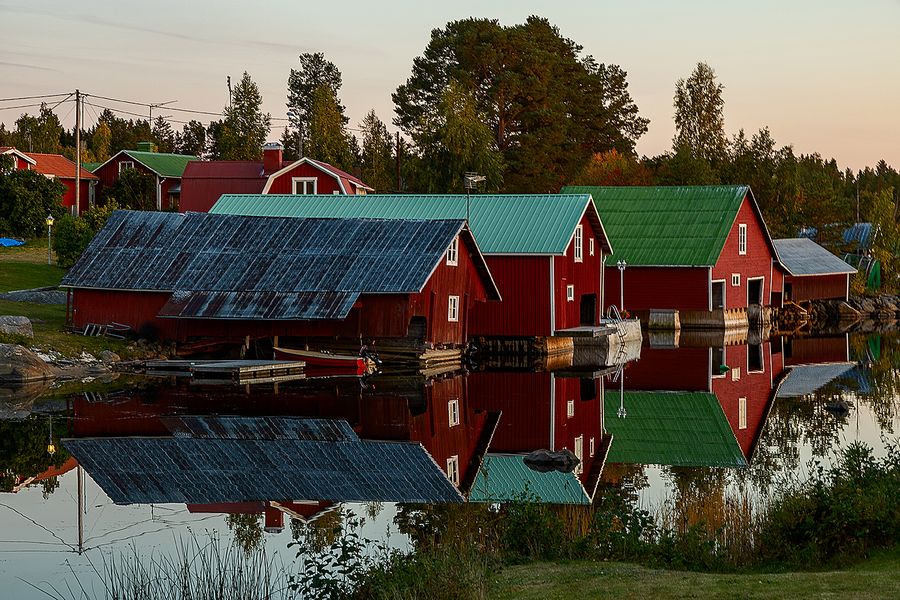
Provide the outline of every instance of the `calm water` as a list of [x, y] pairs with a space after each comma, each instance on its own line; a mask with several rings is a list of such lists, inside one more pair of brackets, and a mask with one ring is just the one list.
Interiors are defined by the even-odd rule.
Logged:
[[[171, 554], [178, 541], [211, 534], [247, 546], [259, 545], [291, 566], [295, 552], [286, 547], [295, 537], [330, 529], [344, 509], [366, 517], [362, 535], [402, 549], [410, 544], [394, 523], [398, 503], [434, 499], [502, 501], [528, 494], [548, 502], [586, 503], [609, 484], [633, 488], [638, 502], [664, 519], [678, 518], [678, 511], [709, 512], [725, 498], [744, 498], [759, 508], [786, 485], [804, 479], [818, 463], [827, 465], [842, 448], [859, 439], [881, 454], [900, 426], [896, 388], [900, 373], [894, 363], [896, 337], [842, 335], [724, 346], [720, 340], [681, 338], [678, 348], [645, 344], [639, 358], [617, 373], [565, 366], [555, 371], [488, 371], [436, 378], [377, 376], [364, 385], [355, 380], [330, 380], [244, 388], [195, 386], [158, 381], [124, 389], [110, 389], [0, 405], [0, 579], [9, 598], [46, 598], [32, 586], [64, 591], [76, 581], [101, 595], [103, 562], [124, 552]], [[583, 458], [575, 473], [537, 473], [523, 465], [521, 454], [541, 449], [570, 449]], [[78, 473], [82, 473], [84, 493], [78, 494]]]

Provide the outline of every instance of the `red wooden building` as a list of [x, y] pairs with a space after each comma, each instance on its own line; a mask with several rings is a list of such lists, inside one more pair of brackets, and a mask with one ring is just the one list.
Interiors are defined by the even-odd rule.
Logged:
[[182, 177], [186, 167], [190, 162], [201, 160], [195, 156], [153, 152], [153, 144], [149, 142], [140, 142], [137, 150], [122, 150], [92, 171], [99, 179], [100, 188], [107, 188], [114, 185], [123, 171], [134, 168], [154, 178], [156, 194], [156, 210], [167, 210], [178, 206], [182, 183]]
[[[643, 317], [652, 309], [677, 310], [685, 314], [779, 305], [784, 276], [778, 265], [776, 251], [751, 190], [746, 186], [620, 187], [575, 187], [563, 188], [570, 193], [588, 193], [592, 195], [616, 253], [606, 261], [606, 294], [604, 306], [620, 303], [620, 286], [624, 283], [624, 308]], [[619, 262], [625, 262], [624, 282], [620, 282]], [[682, 316], [682, 324], [691, 323]]]
[[95, 198], [95, 189], [99, 178], [85, 169], [81, 168], [80, 182], [79, 207], [75, 208], [76, 196], [76, 163], [61, 155], [53, 154], [27, 153], [36, 162], [31, 168], [35, 171], [58, 180], [67, 188], [62, 200], [63, 205], [76, 215], [86, 211], [93, 205]]
[[33, 158], [13, 147], [4, 146], [0, 146], [0, 155], [9, 156], [12, 160], [12, 170], [28, 170], [32, 169], [36, 162]]
[[847, 300], [849, 296], [850, 276], [856, 273], [856, 269], [810, 239], [804, 238], [774, 240], [780, 262], [785, 271], [783, 300], [798, 302], [826, 299], [840, 299]]
[[468, 342], [470, 315], [477, 303], [501, 298], [474, 238], [462, 220], [420, 221], [357, 219], [294, 219], [222, 215], [116, 211], [60, 285], [71, 289], [69, 319], [77, 329], [90, 324], [122, 323], [140, 332], [179, 342], [202, 339], [238, 340], [284, 336], [306, 339], [382, 340], [411, 338], [427, 346], [462, 346]]
[[306, 157], [296, 161], [284, 162], [283, 149], [280, 143], [268, 143], [263, 149], [263, 161], [201, 161], [189, 163], [184, 173], [179, 209], [183, 212], [207, 212], [223, 194], [339, 194], [361, 195], [375, 190], [356, 177], [329, 164]]
[[390, 195], [372, 194], [364, 197], [245, 195], [228, 195], [221, 198], [210, 213], [294, 217], [360, 218], [467, 219], [503, 297], [503, 303], [477, 305], [473, 311], [470, 333], [479, 336], [502, 337], [547, 336], [568, 328], [598, 324], [604, 284], [601, 265], [611, 249], [602, 224], [589, 195], [475, 195], [468, 198], [464, 195]]

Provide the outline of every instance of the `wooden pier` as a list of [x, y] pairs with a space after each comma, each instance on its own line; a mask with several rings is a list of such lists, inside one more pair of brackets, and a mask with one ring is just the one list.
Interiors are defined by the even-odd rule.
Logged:
[[190, 378], [194, 381], [205, 384], [232, 384], [271, 383], [296, 380], [305, 378], [304, 369], [305, 363], [300, 361], [248, 360], [163, 360], [146, 362], [145, 366], [147, 375]]

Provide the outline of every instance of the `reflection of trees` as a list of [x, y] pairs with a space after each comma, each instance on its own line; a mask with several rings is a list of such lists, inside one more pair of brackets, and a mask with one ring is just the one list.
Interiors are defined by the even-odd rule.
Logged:
[[863, 374], [868, 374], [871, 385], [871, 394], [861, 395], [856, 400], [869, 406], [880, 429], [890, 434], [894, 434], [894, 421], [900, 409], [898, 398], [900, 391], [900, 337], [896, 334], [864, 337], [865, 336], [851, 336], [851, 346], [854, 357], [862, 361], [867, 367]]
[[303, 541], [314, 552], [322, 552], [329, 547], [333, 546], [342, 533], [344, 525], [344, 510], [331, 510], [321, 515], [313, 521], [304, 523], [301, 519], [292, 518], [290, 524], [292, 539], [296, 541]]
[[[57, 450], [52, 455], [47, 452], [50, 429], [49, 417], [45, 415], [31, 415], [22, 421], [0, 421], [0, 491], [11, 491], [18, 478], [26, 478], [38, 475], [52, 467], [58, 468], [69, 459], [70, 455], [60, 444], [59, 438], [65, 436], [67, 431], [64, 419], [58, 418], [54, 424], [53, 440]], [[45, 487], [45, 493], [51, 493], [55, 487]]]
[[398, 504], [394, 520], [400, 532], [408, 536], [418, 551], [431, 549], [439, 545], [444, 546], [460, 544], [464, 547], [473, 543], [486, 548], [495, 547], [498, 541], [495, 534], [499, 531], [498, 522], [500, 514], [490, 510], [490, 505], [482, 503], [466, 503], [462, 504], [429, 505], [413, 504]]
[[226, 522], [234, 537], [234, 543], [244, 550], [247, 555], [260, 548], [263, 536], [262, 515], [257, 513], [251, 513], [249, 514], [229, 514], [226, 518]]

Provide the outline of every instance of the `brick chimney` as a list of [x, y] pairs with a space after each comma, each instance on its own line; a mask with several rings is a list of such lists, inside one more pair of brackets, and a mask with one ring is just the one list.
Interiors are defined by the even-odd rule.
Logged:
[[283, 157], [283, 147], [281, 143], [277, 142], [268, 142], [263, 147], [263, 151], [264, 173], [270, 174], [281, 169]]

